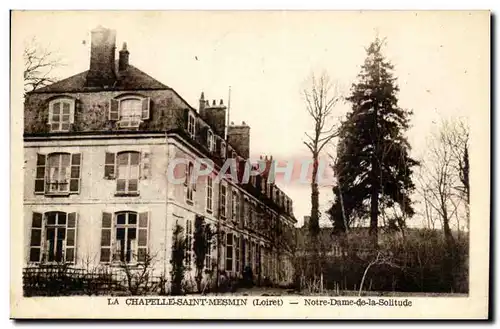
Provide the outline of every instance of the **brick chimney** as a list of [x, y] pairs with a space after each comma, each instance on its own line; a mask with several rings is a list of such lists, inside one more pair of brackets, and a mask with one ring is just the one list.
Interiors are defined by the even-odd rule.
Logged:
[[215, 100], [212, 101], [212, 105], [207, 99], [205, 102], [204, 93], [202, 93], [200, 98], [200, 102], [199, 111], [201, 118], [206, 122], [214, 129], [215, 133], [225, 139], [226, 115], [226, 111], [227, 107], [223, 104], [223, 100], [220, 100], [219, 104], [217, 105]]
[[304, 228], [308, 228], [309, 223], [310, 219], [310, 216], [304, 216], [304, 221], [302, 227]]
[[227, 130], [228, 138], [228, 142], [232, 145], [239, 155], [246, 159], [250, 158], [249, 157], [250, 147], [250, 127], [244, 122], [242, 122], [241, 125], [235, 125], [232, 123], [228, 127], [228, 132]]
[[127, 44], [128, 43], [124, 42], [122, 48], [119, 52], [118, 70], [121, 71], [123, 71], [127, 69], [129, 64], [129, 52], [127, 49]]
[[116, 31], [100, 26], [91, 31], [91, 45], [90, 66], [87, 78], [87, 86], [92, 87], [112, 87], [116, 80], [115, 67], [116, 32]]

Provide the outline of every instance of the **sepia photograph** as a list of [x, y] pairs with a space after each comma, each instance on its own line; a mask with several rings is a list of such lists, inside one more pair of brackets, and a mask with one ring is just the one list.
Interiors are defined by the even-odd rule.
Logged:
[[374, 318], [378, 312], [382, 318], [487, 318], [490, 224], [490, 11], [11, 11], [11, 195], [11, 317], [18, 318], [283, 318]]

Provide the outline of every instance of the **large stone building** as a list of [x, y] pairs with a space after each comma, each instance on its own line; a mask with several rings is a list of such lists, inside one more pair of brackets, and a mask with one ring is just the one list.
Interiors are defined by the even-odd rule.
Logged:
[[[250, 127], [246, 124], [226, 126], [227, 109], [222, 100], [209, 102], [201, 96], [198, 110], [192, 107], [174, 90], [129, 64], [129, 51], [124, 43], [116, 61], [115, 31], [100, 27], [91, 32], [91, 53], [89, 70], [26, 94], [24, 113], [24, 216], [26, 265], [33, 266], [54, 263], [69, 263], [76, 267], [89, 266], [115, 266], [124, 261], [132, 266], [144, 260], [147, 255], [154, 257], [154, 272], [169, 277], [173, 228], [177, 224], [182, 226], [188, 243], [192, 246], [195, 219], [200, 216], [224, 233], [218, 245], [214, 242], [206, 259], [206, 268], [211, 269], [216, 266], [234, 276], [240, 276], [246, 266], [251, 266], [256, 280], [266, 277], [279, 284], [289, 283], [292, 275], [287, 234], [293, 231], [294, 219], [291, 199], [275, 185], [267, 182], [265, 173], [254, 177], [246, 184], [224, 179], [219, 181], [209, 176], [177, 185], [170, 180], [168, 166], [174, 159], [186, 159], [191, 162], [181, 170], [190, 176], [196, 158], [208, 158], [214, 161], [216, 173], [228, 157], [246, 162], [250, 154]], [[195, 273], [192, 249], [186, 253], [186, 265]]]

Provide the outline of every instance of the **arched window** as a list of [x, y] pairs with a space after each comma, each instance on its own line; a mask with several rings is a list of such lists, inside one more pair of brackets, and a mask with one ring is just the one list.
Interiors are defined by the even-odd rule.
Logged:
[[139, 125], [141, 119], [142, 105], [142, 101], [138, 99], [125, 99], [120, 101], [120, 112], [121, 116], [120, 121], [120, 127], [134, 127]]
[[81, 153], [59, 153], [41, 154], [37, 154], [34, 192], [37, 194], [50, 194], [63, 195], [71, 193], [79, 193], [80, 189], [81, 165]]
[[48, 123], [50, 126], [50, 132], [62, 132], [70, 130], [70, 126], [74, 121], [74, 116], [75, 100], [70, 98], [59, 98], [52, 100], [49, 104], [49, 112]]
[[109, 120], [118, 121], [119, 128], [137, 128], [143, 120], [149, 119], [150, 115], [150, 98], [138, 96], [126, 96], [118, 99], [111, 99], [110, 102], [108, 116]]
[[117, 154], [117, 193], [126, 194], [133, 194], [138, 193], [138, 185], [140, 170], [139, 168], [140, 164], [140, 152], [122, 152]]

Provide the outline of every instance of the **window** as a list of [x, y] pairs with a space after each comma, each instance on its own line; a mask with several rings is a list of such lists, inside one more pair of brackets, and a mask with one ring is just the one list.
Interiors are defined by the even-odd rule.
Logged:
[[185, 264], [188, 269], [192, 268], [191, 267], [192, 261], [192, 252], [193, 232], [192, 221], [190, 220], [186, 220], [186, 225], [185, 229], [186, 235], [186, 239], [185, 260]]
[[76, 153], [72, 154], [68, 153], [52, 153], [47, 155], [43, 154], [37, 154], [37, 161], [35, 177], [35, 194], [48, 194], [63, 195], [71, 193], [79, 193], [80, 187], [80, 183], [81, 153]]
[[101, 247], [100, 262], [108, 262], [112, 261], [129, 263], [138, 261], [142, 262], [146, 260], [148, 241], [148, 234], [149, 216], [147, 212], [140, 213], [127, 211], [113, 213], [103, 213], [101, 231]]
[[117, 154], [117, 194], [138, 194], [139, 169], [140, 159], [140, 153], [136, 152], [123, 152]]
[[243, 218], [243, 227], [247, 228], [249, 221], [249, 202], [247, 197], [245, 197], [243, 202], [242, 204], [243, 210], [242, 208]]
[[209, 129], [207, 132], [207, 137], [208, 149], [211, 153], [214, 149], [214, 145], [215, 147], [214, 141], [214, 137], [213, 132]]
[[130, 212], [126, 212], [122, 213], [118, 213], [116, 216], [117, 225], [116, 223], [116, 241], [117, 243], [115, 251], [115, 258], [123, 262], [129, 262], [132, 260], [133, 254], [137, 249], [136, 242], [137, 244], [137, 214]]
[[207, 175], [207, 182], [206, 201], [206, 210], [211, 213], [213, 209], [213, 180], [211, 176], [209, 175]]
[[238, 236], [234, 236], [234, 240], [235, 256], [235, 272], [239, 272], [240, 270], [240, 239]]
[[190, 112], [188, 116], [188, 133], [192, 139], [193, 138], [195, 137], [196, 129], [196, 123], [194, 114], [193, 114]]
[[54, 212], [48, 212], [44, 214], [40, 213], [33, 213], [31, 230], [29, 262], [63, 262], [74, 263], [76, 258], [77, 213], [69, 213], [56, 211]]
[[212, 238], [208, 231], [207, 233], [206, 231], [207, 250], [205, 257], [205, 269], [209, 271], [213, 270], [212, 269], [212, 245], [211, 240]]
[[116, 99], [112, 99], [110, 100], [108, 116], [109, 120], [118, 121], [119, 128], [137, 128], [143, 121], [150, 118], [150, 98], [132, 97], [126, 97], [128, 98]]
[[233, 271], [233, 234], [231, 233], [227, 233], [226, 238], [226, 271]]
[[190, 162], [189, 163], [186, 167], [185, 184], [187, 186], [186, 193], [186, 199], [189, 203], [193, 204], [193, 192], [196, 188], [196, 183], [193, 179], [193, 164], [194, 163]]
[[70, 165], [70, 154], [62, 154], [52, 154], [48, 156], [48, 192], [69, 192]]
[[227, 186], [221, 183], [220, 188], [221, 189], [220, 194], [221, 194], [220, 205], [221, 216], [222, 218], [226, 218], [226, 214], [227, 198]]
[[226, 156], [226, 143], [223, 141], [221, 141], [221, 151], [220, 149], [221, 158], [225, 158]]
[[239, 203], [237, 191], [233, 191], [232, 193], [231, 210], [231, 217], [233, 221], [238, 222], [239, 217], [238, 210], [238, 203]]
[[139, 194], [138, 184], [140, 179], [149, 179], [151, 176], [150, 152], [146, 152], [126, 151], [127, 152], [114, 153], [106, 152], [104, 160], [104, 178], [110, 180], [116, 180], [116, 195], [133, 196]]
[[[125, 171], [122, 171], [122, 175], [126, 175], [125, 163], [129, 163], [129, 159], [132, 163], [137, 163], [139, 160], [140, 171], [138, 174], [140, 179], [149, 179], [151, 175], [151, 157], [149, 152], [144, 152], [140, 153], [135, 151], [128, 151], [124, 152], [121, 152], [117, 154], [108, 152], [105, 153], [104, 166], [104, 178], [107, 179], [113, 180], [117, 178], [117, 173], [118, 169], [117, 167], [121, 166]], [[117, 158], [118, 158], [120, 159], [117, 165]], [[134, 171], [135, 167], [131, 170]], [[132, 155], [126, 155], [130, 153]], [[134, 167], [138, 165], [133, 165]]]
[[50, 127], [50, 132], [64, 132], [70, 130], [70, 126], [74, 121], [74, 113], [75, 101], [72, 99], [57, 99], [49, 102], [49, 112], [48, 123]]
[[249, 267], [253, 269], [253, 265], [252, 262], [253, 258], [252, 253], [252, 245], [253, 245], [251, 240], [247, 240], [246, 243], [246, 248], [248, 248], [248, 261], [246, 262]]
[[249, 218], [248, 227], [251, 229], [253, 229], [255, 225], [255, 218], [256, 214], [255, 211], [255, 207], [253, 203], [251, 201], [249, 204]]
[[253, 263], [253, 267], [256, 274], [257, 272], [258, 263], [257, 260], [258, 260], [257, 255], [257, 245], [254, 241], [252, 244], [252, 253], [253, 257], [252, 261]]

